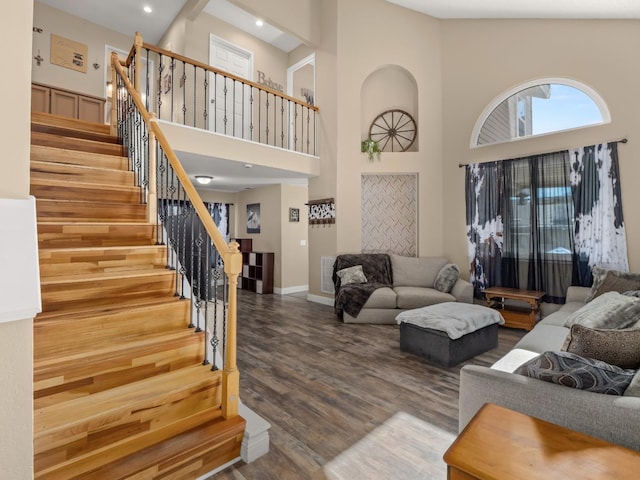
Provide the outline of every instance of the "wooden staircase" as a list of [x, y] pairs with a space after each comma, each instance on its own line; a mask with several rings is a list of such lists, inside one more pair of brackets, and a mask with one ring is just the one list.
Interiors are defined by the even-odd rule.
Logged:
[[147, 222], [146, 206], [140, 203], [140, 191], [133, 186], [133, 174], [127, 170], [127, 159], [106, 125], [93, 124], [51, 115], [32, 114], [31, 193], [36, 197], [43, 311], [34, 321], [34, 466], [36, 479], [195, 479], [240, 456], [240, 449], [245, 421], [239, 416], [225, 420], [221, 410], [222, 374], [202, 365], [204, 342], [203, 335], [189, 328], [189, 302], [174, 296], [176, 272], [165, 268], [166, 247], [155, 245], [155, 225]]

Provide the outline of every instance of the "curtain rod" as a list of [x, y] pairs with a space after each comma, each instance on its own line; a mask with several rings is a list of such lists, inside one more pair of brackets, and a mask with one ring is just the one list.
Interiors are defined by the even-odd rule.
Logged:
[[[553, 154], [560, 153], [567, 151], [568, 149], [560, 150], [552, 152], [538, 153], [533, 154], [525, 156], [509, 159], [497, 160], [493, 160], [485, 162], [475, 162], [478, 163], [488, 163], [494, 161], [501, 161], [516, 160], [536, 155], [549, 155]], [[625, 144], [629, 142], [628, 138], [622, 138], [622, 139], [609, 142], [602, 142], [605, 143], [621, 143]], [[470, 163], [459, 163], [458, 166], [460, 168], [470, 165]]]

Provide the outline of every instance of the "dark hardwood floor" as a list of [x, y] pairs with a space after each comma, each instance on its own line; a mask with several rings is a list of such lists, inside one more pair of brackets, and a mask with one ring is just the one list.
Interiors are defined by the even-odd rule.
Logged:
[[499, 347], [452, 368], [439, 367], [399, 350], [399, 331], [397, 325], [375, 325], [343, 324], [335, 315], [332, 307], [309, 302], [299, 296], [259, 295], [239, 290], [238, 333], [238, 365], [240, 372], [240, 393], [242, 402], [271, 423], [269, 453], [250, 464], [239, 463], [216, 475], [215, 480], [293, 479], [300, 480], [317, 478], [322, 466], [401, 410], [452, 433], [457, 433], [459, 370], [465, 364], [490, 365], [507, 352], [525, 334], [523, 330], [500, 328]]

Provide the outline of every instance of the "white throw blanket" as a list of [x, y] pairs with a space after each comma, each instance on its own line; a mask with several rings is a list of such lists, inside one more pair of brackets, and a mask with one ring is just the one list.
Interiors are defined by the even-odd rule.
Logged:
[[397, 315], [396, 320], [398, 324], [405, 322], [419, 327], [443, 331], [453, 340], [457, 339], [467, 334], [496, 323], [503, 324], [504, 320], [497, 310], [479, 305], [453, 302], [445, 302], [417, 309], [405, 311]]

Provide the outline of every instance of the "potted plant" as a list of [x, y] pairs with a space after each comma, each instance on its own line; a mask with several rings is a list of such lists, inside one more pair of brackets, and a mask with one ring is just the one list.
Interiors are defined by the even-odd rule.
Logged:
[[365, 153], [369, 156], [369, 161], [373, 161], [375, 154], [377, 157], [379, 161], [380, 159], [381, 150], [380, 147], [379, 142], [369, 138], [361, 141], [361, 152]]

